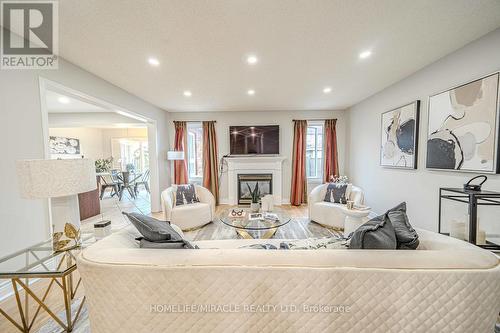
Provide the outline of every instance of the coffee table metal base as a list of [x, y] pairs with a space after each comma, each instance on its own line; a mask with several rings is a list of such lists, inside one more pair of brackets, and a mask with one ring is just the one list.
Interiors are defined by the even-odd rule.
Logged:
[[273, 228], [266, 230], [266, 231], [263, 235], [259, 237], [255, 237], [246, 230], [244, 229], [236, 228], [237, 233], [243, 238], [246, 239], [270, 239], [273, 237], [277, 230], [277, 228]]

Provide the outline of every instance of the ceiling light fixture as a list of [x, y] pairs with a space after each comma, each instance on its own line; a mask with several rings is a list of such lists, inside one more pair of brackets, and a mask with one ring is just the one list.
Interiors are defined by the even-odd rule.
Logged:
[[366, 51], [364, 51], [359, 54], [359, 58], [361, 59], [365, 59], [371, 56], [372, 54], [372, 52], [368, 50]]
[[70, 99], [69, 98], [65, 96], [62, 96], [58, 98], [59, 103], [63, 104], [67, 104], [70, 103]]
[[253, 65], [257, 63], [258, 61], [258, 60], [257, 56], [253, 55], [249, 55], [246, 60], [248, 64]]
[[183, 92], [183, 95], [186, 97], [191, 97], [192, 95], [191, 91], [187, 90]]
[[330, 87], [326, 87], [323, 89], [323, 93], [328, 94], [332, 91], [332, 88]]
[[255, 90], [251, 89], [250, 88], [247, 92], [247, 94], [251, 96], [255, 95]]
[[158, 59], [153, 57], [149, 57], [151, 58], [148, 58], [148, 62], [151, 66], [155, 66], [156, 67], [160, 65], [160, 63]]

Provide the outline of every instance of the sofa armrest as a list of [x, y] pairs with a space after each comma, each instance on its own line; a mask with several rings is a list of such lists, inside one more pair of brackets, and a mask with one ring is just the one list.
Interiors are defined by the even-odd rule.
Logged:
[[162, 192], [161, 197], [161, 203], [163, 211], [164, 218], [167, 222], [171, 220], [171, 215], [173, 207], [172, 187], [170, 187], [168, 188]]
[[308, 206], [309, 218], [311, 215], [311, 207], [314, 203], [323, 201], [324, 200], [325, 192], [327, 185], [328, 184], [323, 184], [316, 186], [310, 193], [309, 192], [307, 204], [308, 202]]
[[355, 205], [364, 205], [364, 194], [362, 189], [356, 186], [352, 186], [349, 198], [352, 202], [353, 200]]
[[211, 192], [209, 190], [202, 186], [196, 185], [196, 190], [198, 197], [200, 200], [200, 202], [209, 204], [210, 207], [211, 217], [212, 222], [215, 216], [215, 209], [216, 203], [215, 198]]

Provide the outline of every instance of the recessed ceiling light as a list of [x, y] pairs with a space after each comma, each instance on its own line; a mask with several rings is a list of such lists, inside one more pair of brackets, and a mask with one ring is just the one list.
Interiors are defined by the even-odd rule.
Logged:
[[371, 56], [372, 54], [372, 52], [368, 50], [366, 51], [364, 51], [359, 54], [359, 58], [361, 59], [365, 59]]
[[247, 94], [251, 96], [254, 95], [255, 95], [255, 90], [251, 89], [250, 88], [247, 92]]
[[246, 60], [248, 64], [252, 65], [257, 63], [258, 61], [258, 60], [257, 56], [253, 55], [249, 55]]
[[192, 95], [191, 91], [187, 90], [183, 92], [183, 95], [187, 97], [191, 97]]
[[158, 59], [153, 57], [149, 57], [151, 58], [148, 58], [148, 62], [151, 66], [155, 66], [155, 67], [160, 65], [160, 63]]
[[58, 98], [58, 101], [63, 104], [67, 104], [70, 103], [70, 99], [69, 98], [65, 96], [62, 96]]
[[323, 93], [328, 94], [332, 91], [332, 88], [330, 87], [326, 87], [323, 89]]

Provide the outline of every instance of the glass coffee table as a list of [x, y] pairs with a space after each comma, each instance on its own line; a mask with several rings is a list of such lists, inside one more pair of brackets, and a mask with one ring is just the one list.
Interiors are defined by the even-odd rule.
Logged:
[[279, 227], [281, 227], [287, 224], [291, 221], [291, 217], [285, 212], [278, 208], [275, 209], [271, 212], [266, 212], [252, 213], [249, 208], [235, 207], [223, 210], [219, 216], [219, 219], [222, 223], [235, 229], [240, 236], [245, 239], [269, 239], [273, 237]]

